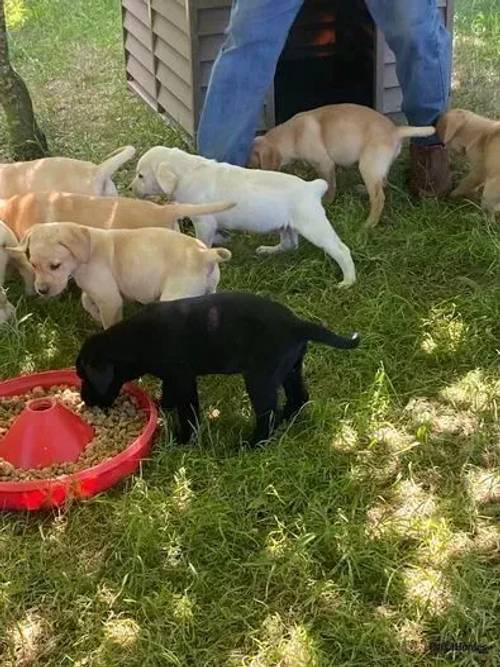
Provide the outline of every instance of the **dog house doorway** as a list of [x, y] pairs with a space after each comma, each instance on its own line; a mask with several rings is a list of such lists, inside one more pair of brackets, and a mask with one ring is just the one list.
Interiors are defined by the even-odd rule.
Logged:
[[274, 81], [274, 111], [276, 124], [282, 123], [297, 113], [328, 104], [348, 102], [374, 107], [375, 47], [375, 31], [373, 22], [364, 2], [359, 0], [307, 0], [302, 7], [293, 25], [278, 64]]
[[[374, 26], [363, 0], [304, 0], [278, 63], [275, 80], [265, 101], [259, 130], [266, 130], [299, 112], [330, 103], [351, 102], [368, 105], [394, 118], [400, 116], [402, 96], [396, 72], [394, 55], [388, 47], [380, 30]], [[192, 139], [196, 133], [212, 67], [223, 42], [230, 15], [232, 0], [121, 0], [126, 70], [129, 87], [167, 120], [174, 123]], [[436, 0], [447, 27], [451, 32], [453, 19], [453, 0]]]

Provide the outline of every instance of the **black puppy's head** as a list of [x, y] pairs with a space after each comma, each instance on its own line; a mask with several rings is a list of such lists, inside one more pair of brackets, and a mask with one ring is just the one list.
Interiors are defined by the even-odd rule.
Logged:
[[76, 360], [76, 368], [77, 374], [81, 380], [81, 397], [87, 406], [110, 407], [116, 399], [124, 382], [120, 378], [115, 365], [106, 350], [106, 346], [102, 344], [99, 335], [90, 338], [84, 343]]

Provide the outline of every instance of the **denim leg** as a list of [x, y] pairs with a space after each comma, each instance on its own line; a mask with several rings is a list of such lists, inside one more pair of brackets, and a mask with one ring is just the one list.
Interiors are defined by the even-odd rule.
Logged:
[[[366, 4], [375, 22], [382, 31], [389, 45], [396, 57], [396, 68], [403, 95], [402, 109], [411, 125], [421, 126], [434, 124], [438, 118], [447, 108], [451, 84], [451, 37], [444, 25], [436, 0], [366, 0]], [[431, 143], [435, 143], [437, 139], [430, 137]]]
[[197, 143], [199, 153], [206, 157], [239, 165], [246, 164], [262, 110], [265, 97], [273, 81], [277, 63], [292, 24], [304, 0], [236, 0], [232, 10], [225, 41], [214, 64], [198, 129]]

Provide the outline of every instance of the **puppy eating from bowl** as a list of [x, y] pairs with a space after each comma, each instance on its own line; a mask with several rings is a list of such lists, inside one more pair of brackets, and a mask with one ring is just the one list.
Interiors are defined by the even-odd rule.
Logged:
[[[217, 294], [148, 305], [133, 316], [103, 332], [92, 336], [84, 342], [76, 362], [77, 372], [82, 381], [81, 394], [85, 404], [106, 407], [112, 405], [124, 383], [146, 374], [154, 375], [162, 381], [161, 407], [169, 411], [176, 411], [178, 420], [177, 440], [187, 443], [199, 422], [198, 377], [213, 374], [242, 374], [255, 415], [255, 427], [248, 441], [251, 446], [267, 440], [280, 421], [292, 419], [310, 398], [303, 378], [302, 363], [309, 341], [343, 349], [351, 349], [359, 346], [358, 334], [345, 339], [320, 325], [298, 318], [287, 308], [268, 299], [248, 293], [223, 292]], [[283, 410], [278, 410], [278, 389], [284, 388], [286, 400]]]
[[34, 288], [39, 295], [50, 297], [59, 295], [72, 277], [82, 291], [82, 305], [87, 312], [106, 329], [121, 320], [124, 301], [136, 301], [143, 304], [211, 293], [216, 290], [220, 277], [219, 263], [227, 261], [232, 257], [230, 251], [223, 248], [208, 249], [202, 242], [172, 230], [153, 228], [126, 230], [102, 230], [70, 223], [48, 223], [33, 226], [25, 236], [20, 246], [6, 249], [9, 254], [27, 254], [35, 275]]
[[197, 236], [210, 247], [219, 230], [235, 230], [259, 233], [280, 232], [280, 244], [273, 246], [259, 246], [257, 254], [270, 254], [298, 248], [299, 234], [330, 255], [341, 268], [344, 277], [338, 287], [350, 287], [356, 280], [355, 268], [349, 248], [342, 242], [332, 227], [320, 201], [328, 186], [322, 179], [308, 182], [289, 174], [248, 169], [189, 154], [179, 149], [157, 146], [146, 152], [139, 160], [132, 186], [135, 194], [140, 197], [165, 193], [181, 203], [205, 203], [216, 200], [227, 200], [236, 203], [236, 208], [193, 219]]

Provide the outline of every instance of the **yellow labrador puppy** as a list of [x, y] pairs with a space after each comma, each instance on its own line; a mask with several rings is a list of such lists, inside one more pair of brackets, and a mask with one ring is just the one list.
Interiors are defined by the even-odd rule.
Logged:
[[4, 283], [6, 271], [9, 264], [13, 264], [24, 280], [26, 293], [33, 294], [33, 271], [24, 254], [13, 256], [5, 251], [5, 246], [16, 246], [20, 238], [36, 223], [70, 221], [98, 228], [112, 228], [119, 229], [151, 227], [161, 227], [179, 230], [177, 221], [183, 217], [200, 216], [232, 208], [234, 204], [227, 202], [217, 202], [198, 205], [184, 204], [167, 204], [163, 206], [147, 201], [123, 197], [96, 197], [71, 193], [51, 192], [42, 192], [14, 196], [6, 200], [0, 200], [0, 288]]
[[15, 195], [41, 191], [56, 190], [99, 196], [108, 195], [116, 195], [117, 191], [111, 177], [121, 166], [135, 155], [135, 147], [127, 146], [117, 150], [100, 164], [96, 165], [90, 162], [62, 157], [51, 157], [30, 161], [4, 164], [0, 164], [0, 198], [6, 199]]
[[5, 200], [0, 200], [0, 218], [20, 239], [32, 225], [39, 223], [71, 221], [80, 224], [99, 228], [130, 229], [145, 227], [161, 227], [178, 230], [178, 221], [183, 218], [211, 214], [233, 208], [234, 204], [226, 201], [203, 204], [184, 204], [174, 203], [161, 205], [148, 201], [126, 197], [101, 197], [53, 191], [13, 196]]
[[234, 200], [236, 207], [230, 213], [224, 212], [193, 220], [197, 236], [210, 247], [220, 231], [235, 230], [260, 233], [280, 232], [280, 243], [272, 246], [259, 246], [257, 254], [273, 254], [298, 248], [299, 234], [326, 252], [337, 262], [343, 273], [343, 279], [338, 287], [349, 287], [356, 281], [356, 272], [349, 248], [339, 238], [325, 214], [321, 199], [327, 188], [327, 183], [320, 179], [310, 182], [290, 174], [250, 169], [211, 160], [184, 152], [180, 149], [157, 146], [150, 149], [139, 159], [132, 188], [137, 196], [144, 197], [163, 193], [173, 197], [178, 201], [197, 203], [210, 201], [214, 198]]
[[369, 195], [371, 209], [365, 226], [372, 227], [378, 223], [385, 203], [384, 186], [390, 167], [401, 151], [402, 139], [409, 137], [426, 137], [435, 134], [435, 127], [397, 127], [386, 117], [371, 108], [354, 104], [337, 104], [322, 107], [296, 115], [286, 122], [272, 129], [263, 136], [255, 138], [249, 166], [267, 170], [277, 170], [294, 160], [302, 160], [313, 166], [329, 186], [325, 196], [330, 201], [334, 198], [336, 190], [335, 166], [350, 167], [356, 163]]
[[102, 230], [66, 222], [35, 225], [29, 230], [20, 247], [6, 249], [12, 255], [27, 253], [34, 271], [36, 293], [45, 296], [56, 296], [64, 290], [71, 276], [82, 290], [82, 305], [92, 317], [106, 328], [121, 320], [124, 300], [137, 301], [144, 304], [159, 300], [170, 300], [215, 292], [220, 278], [219, 264], [232, 258], [230, 251], [223, 248], [208, 249], [201, 241], [172, 230], [153, 228], [144, 228], [136, 230]]
[[482, 207], [493, 215], [500, 212], [500, 121], [495, 121], [485, 118], [467, 110], [459, 109], [453, 109], [442, 116], [439, 120], [437, 126], [438, 133], [443, 142], [452, 149], [465, 152], [470, 164], [470, 171], [452, 192], [451, 197], [471, 197], [482, 187]]

